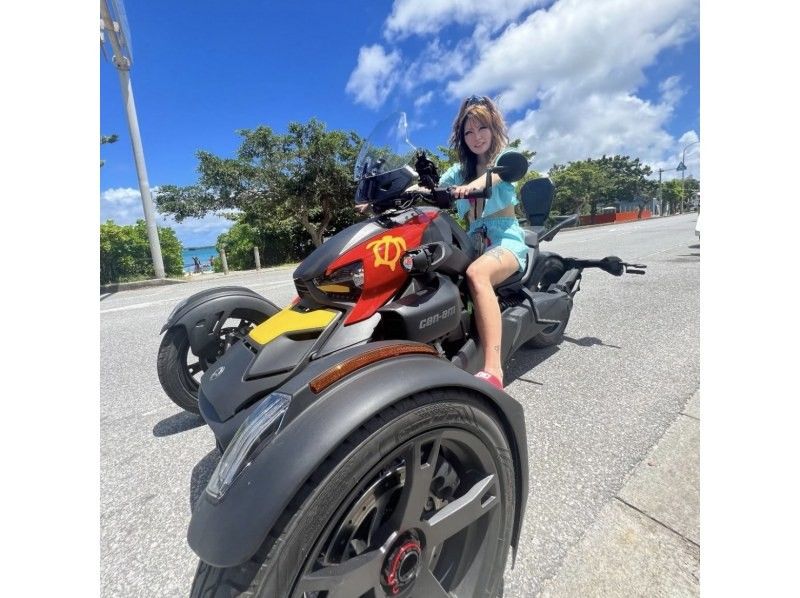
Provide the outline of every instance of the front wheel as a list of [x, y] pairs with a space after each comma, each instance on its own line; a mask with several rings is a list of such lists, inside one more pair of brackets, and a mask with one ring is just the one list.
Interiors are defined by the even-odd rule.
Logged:
[[509, 444], [495, 415], [479, 398], [459, 389], [429, 391], [407, 398], [373, 418], [340, 445], [297, 494], [252, 560], [238, 567], [219, 568], [200, 562], [192, 589], [191, 596], [279, 596], [291, 598], [345, 598], [397, 596], [427, 598], [498, 596], [502, 590], [502, 579], [512, 534], [515, 505], [515, 480]]
[[192, 352], [186, 330], [183, 326], [174, 326], [167, 330], [159, 348], [157, 359], [157, 374], [162, 387], [170, 399], [181, 408], [192, 413], [199, 413], [198, 392], [201, 378], [204, 372], [224, 354], [230, 346], [244, 336], [254, 327], [268, 318], [270, 314], [262, 313], [256, 310], [233, 310], [230, 318], [219, 327], [214, 340], [199, 356]]

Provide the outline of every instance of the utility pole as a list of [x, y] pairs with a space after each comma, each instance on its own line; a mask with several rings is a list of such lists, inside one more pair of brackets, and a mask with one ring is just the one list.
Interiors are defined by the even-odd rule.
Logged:
[[683, 149], [682, 158], [680, 163], [677, 168], [681, 173], [681, 213], [683, 212], [684, 208], [685, 187], [684, 176], [686, 168], [685, 163], [685, 158], [686, 150], [690, 147], [700, 142], [698, 140], [687, 145]]
[[[121, 86], [123, 102], [125, 106], [145, 218], [152, 259], [156, 278], [165, 279], [165, 273], [156, 222], [146, 169], [129, 71], [132, 63], [127, 28], [122, 0], [100, 0], [101, 20], [101, 40], [107, 32], [113, 51], [113, 63], [118, 72]], [[114, 7], [113, 19], [109, 3]]]

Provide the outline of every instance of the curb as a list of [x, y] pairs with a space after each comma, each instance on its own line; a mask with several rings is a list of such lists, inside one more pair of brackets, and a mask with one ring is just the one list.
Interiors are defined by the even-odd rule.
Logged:
[[248, 270], [238, 270], [230, 271], [227, 275], [220, 272], [206, 273], [196, 278], [192, 274], [184, 279], [169, 278], [159, 279], [150, 279], [146, 280], [122, 283], [114, 283], [100, 286], [100, 294], [112, 293], [143, 288], [189, 283], [212, 280], [218, 278], [234, 278], [238, 275], [297, 267], [298, 263], [269, 267], [263, 267], [259, 270], [254, 269]]
[[103, 294], [149, 287], [163, 286], [184, 283], [189, 281], [170, 278], [166, 278], [162, 279], [153, 279], [121, 283], [114, 283], [100, 286], [100, 293]]
[[591, 228], [610, 226], [617, 225], [622, 225], [659, 219], [680, 216], [684, 216], [692, 212], [687, 212], [682, 214], [671, 214], [664, 216], [651, 216], [650, 218], [646, 218], [616, 222], [592, 224], [588, 225], [566, 227], [560, 230], [558, 234], [562, 234], [565, 232], [569, 232], [583, 230]]
[[543, 584], [539, 598], [570, 598], [574, 596], [602, 596], [606, 598], [661, 597], [700, 597], [700, 503], [699, 488], [700, 392], [698, 388], [688, 400], [661, 437], [626, 477], [620, 489], [605, 506], [580, 540], [570, 548], [558, 572]]

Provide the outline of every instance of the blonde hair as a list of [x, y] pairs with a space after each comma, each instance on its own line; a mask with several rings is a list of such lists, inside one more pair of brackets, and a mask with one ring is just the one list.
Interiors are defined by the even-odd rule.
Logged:
[[473, 118], [481, 124], [490, 128], [492, 134], [492, 138], [487, 157], [487, 163], [493, 162], [502, 149], [508, 144], [508, 136], [506, 124], [502, 115], [493, 101], [487, 96], [478, 97], [473, 95], [463, 101], [453, 124], [450, 140], [450, 146], [457, 151], [459, 161], [465, 181], [474, 179], [477, 175], [477, 157], [468, 147], [464, 140], [463, 129], [468, 119]]

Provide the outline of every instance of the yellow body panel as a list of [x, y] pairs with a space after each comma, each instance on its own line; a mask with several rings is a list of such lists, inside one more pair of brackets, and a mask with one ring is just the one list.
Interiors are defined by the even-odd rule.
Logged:
[[322, 309], [304, 313], [293, 310], [291, 306], [277, 313], [250, 331], [248, 336], [261, 345], [265, 345], [279, 336], [288, 332], [294, 332], [322, 330], [335, 318], [338, 312], [332, 310]]

